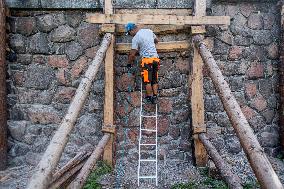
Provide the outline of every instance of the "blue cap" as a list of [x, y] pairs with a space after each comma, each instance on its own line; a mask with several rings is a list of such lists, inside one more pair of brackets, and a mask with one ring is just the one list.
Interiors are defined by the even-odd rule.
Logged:
[[133, 30], [136, 26], [134, 23], [127, 23], [125, 26], [126, 35], [130, 34], [129, 33], [129, 31]]

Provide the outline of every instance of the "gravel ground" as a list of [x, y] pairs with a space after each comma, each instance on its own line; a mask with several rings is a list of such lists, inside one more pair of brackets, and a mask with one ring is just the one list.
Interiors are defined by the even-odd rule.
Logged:
[[[169, 189], [173, 185], [179, 183], [183, 183], [194, 182], [201, 183], [205, 178], [201, 173], [199, 169], [192, 165], [191, 163], [182, 161], [159, 161], [158, 166], [158, 187], [155, 186], [155, 180], [151, 181], [150, 180], [146, 181], [142, 180], [139, 187], [137, 185], [137, 163], [126, 162], [126, 158], [123, 163], [119, 163], [114, 173], [103, 176], [100, 180], [100, 182], [103, 186], [103, 188], [108, 189], [114, 188], [119, 189]], [[20, 189], [25, 188], [28, 180], [32, 173], [32, 167], [28, 166], [21, 166], [17, 167], [10, 168], [4, 171], [0, 171], [0, 189]], [[222, 156], [232, 167], [232, 171], [238, 175], [241, 179], [243, 183], [250, 183], [255, 182], [255, 178], [253, 173], [243, 152], [233, 155], [224, 153]], [[268, 157], [271, 163], [282, 183], [284, 183], [284, 165], [283, 161], [276, 158]], [[153, 167], [151, 166], [147, 166], [145, 172], [150, 173]]]

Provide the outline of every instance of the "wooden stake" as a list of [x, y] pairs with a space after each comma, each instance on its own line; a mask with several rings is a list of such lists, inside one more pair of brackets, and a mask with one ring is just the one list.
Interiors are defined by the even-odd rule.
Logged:
[[2, 170], [6, 169], [7, 163], [7, 152], [8, 148], [7, 135], [7, 109], [6, 94], [7, 96], [6, 89], [6, 66], [5, 62], [6, 46], [6, 31], [5, 27], [6, 23], [5, 4], [5, 0], [0, 0], [0, 170]]
[[111, 134], [108, 133], [103, 136], [98, 145], [93, 152], [90, 157], [84, 165], [81, 171], [69, 186], [67, 189], [78, 189], [82, 188], [86, 181], [88, 177], [88, 176], [93, 169], [97, 161], [101, 155], [106, 145], [110, 138]]
[[50, 189], [57, 189], [61, 188], [62, 185], [66, 185], [66, 184], [70, 178], [71, 179], [83, 166], [85, 161], [84, 161], [82, 162], [81, 162], [75, 166], [73, 167], [62, 175], [56, 180], [50, 184], [51, 185], [47, 188]]
[[240, 140], [240, 142], [247, 156], [251, 166], [262, 188], [267, 189], [284, 189], [278, 177], [272, 167], [264, 151], [260, 145], [250, 126], [241, 110], [241, 109], [230, 89], [214, 59], [211, 53], [206, 46], [202, 41], [202, 36], [197, 35], [192, 38], [198, 48], [205, 65], [207, 67], [210, 76], [217, 92], [220, 98], [236, 133]]
[[99, 67], [103, 60], [106, 51], [110, 43], [111, 39], [111, 34], [105, 34], [101, 45], [92, 63], [89, 67], [84, 76], [69, 107], [68, 111], [62, 122], [60, 126], [53, 137], [50, 143], [40, 161], [28, 185], [27, 189], [43, 189], [47, 188], [50, 182], [52, 172], [53, 172], [58, 162], [67, 143], [70, 134], [73, 128], [86, 99], [88, 95], [93, 81], [98, 71]]
[[58, 171], [53, 175], [52, 180], [51, 182], [55, 182], [57, 180], [68, 171], [79, 164], [79, 163], [83, 162], [86, 158], [90, 156], [91, 153], [89, 152], [83, 151], [78, 154], [73, 158], [65, 165]]
[[219, 154], [215, 147], [214, 147], [206, 136], [205, 133], [201, 133], [200, 135], [199, 133], [199, 138], [204, 145], [209, 155], [212, 159], [221, 174], [222, 178], [226, 181], [230, 188], [235, 189], [242, 189], [241, 181], [239, 177], [231, 172], [231, 167], [226, 163], [225, 162]]

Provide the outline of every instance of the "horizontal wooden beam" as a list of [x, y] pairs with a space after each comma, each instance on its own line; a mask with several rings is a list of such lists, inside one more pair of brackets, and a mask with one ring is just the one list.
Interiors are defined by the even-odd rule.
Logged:
[[[190, 31], [190, 26], [184, 25], [150, 25], [146, 25], [142, 24], [137, 27], [141, 28], [145, 28], [150, 29], [156, 34], [175, 34], [183, 32], [187, 32]], [[124, 35], [125, 33], [125, 29], [124, 25], [117, 25], [115, 30], [115, 34], [118, 35]]]
[[180, 8], [182, 9], [115, 9], [115, 13], [118, 14], [137, 14], [160, 15], [170, 15], [185, 16], [192, 15], [192, 9], [186, 9]]
[[[190, 48], [191, 44], [187, 41], [174, 41], [170, 42], [159, 42], [156, 47], [158, 52], [170, 52], [179, 51], [188, 50]], [[131, 43], [117, 43], [115, 47], [116, 52], [119, 53], [125, 53], [130, 51], [131, 49]]]
[[125, 24], [129, 22], [133, 22], [137, 24], [147, 24], [168, 25], [229, 25], [230, 23], [230, 17], [226, 16], [204, 16], [200, 17], [192, 16], [187, 16], [165, 15], [156, 15], [152, 14], [147, 15], [139, 14], [106, 14], [92, 13], [88, 13], [87, 15], [86, 13], [86, 18], [87, 22], [94, 23], [98, 23], [105, 24], [103, 23], [121, 24]]

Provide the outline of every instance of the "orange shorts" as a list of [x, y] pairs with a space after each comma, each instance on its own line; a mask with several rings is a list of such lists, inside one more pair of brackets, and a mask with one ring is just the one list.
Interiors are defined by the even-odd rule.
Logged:
[[160, 65], [160, 59], [155, 57], [153, 58], [142, 58], [141, 63], [142, 70], [141, 75], [143, 79], [143, 82], [149, 84], [147, 83], [156, 84], [158, 83], [158, 72]]

